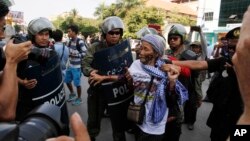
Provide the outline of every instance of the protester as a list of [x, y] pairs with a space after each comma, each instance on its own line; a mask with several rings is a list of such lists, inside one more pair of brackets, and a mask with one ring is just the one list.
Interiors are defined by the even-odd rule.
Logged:
[[54, 31], [53, 30], [52, 35], [53, 40], [54, 38], [55, 44], [53, 45], [55, 50], [58, 54], [59, 59], [60, 61], [61, 69], [63, 77], [64, 80], [65, 76], [66, 70], [67, 61], [68, 63], [69, 54], [69, 50], [67, 46], [63, 44], [65, 43], [62, 42], [63, 34], [64, 33], [60, 30], [58, 29]]
[[[179, 70], [172, 66], [168, 68], [161, 69], [162, 65], [166, 63], [160, 58], [163, 56], [165, 45], [165, 40], [158, 35], [148, 34], [142, 38], [141, 50], [139, 56], [140, 59], [133, 62], [129, 69], [129, 73], [131, 76], [133, 81], [132, 84], [134, 84], [134, 102], [139, 105], [143, 102], [146, 97], [146, 93], [148, 92], [147, 100], [145, 104], [146, 110], [144, 119], [142, 125], [137, 124], [138, 128], [136, 132], [136, 141], [162, 141], [164, 137], [168, 138], [164, 134], [165, 130], [165, 126], [168, 126], [167, 117], [176, 118], [176, 113], [177, 115], [179, 110], [175, 111], [177, 106], [178, 107], [184, 103], [187, 100], [188, 94], [186, 89], [177, 79], [180, 73]], [[176, 101], [172, 101], [168, 98], [173, 96], [176, 95], [179, 97], [178, 105], [171, 106], [171, 103], [177, 103], [177, 99], [174, 100]], [[167, 127], [167, 131], [173, 129]], [[152, 80], [152, 86], [149, 85]]]
[[[113, 132], [113, 141], [126, 141], [125, 133], [125, 129], [127, 125], [126, 112], [128, 107], [129, 101], [129, 93], [123, 93], [123, 95], [117, 94], [117, 98], [113, 94], [113, 87], [107, 84], [112, 84], [118, 82], [120, 87], [126, 85], [126, 81], [123, 82], [122, 75], [119, 75], [117, 71], [111, 74], [101, 74], [107, 68], [100, 68], [101, 64], [95, 64], [96, 60], [103, 60], [103, 58], [98, 58], [97, 53], [102, 53], [102, 51], [106, 51], [105, 56], [112, 50], [114, 45], [118, 45], [121, 41], [124, 29], [124, 25], [122, 20], [116, 16], [106, 17], [101, 25], [101, 29], [102, 35], [104, 40], [99, 42], [93, 43], [88, 50], [86, 55], [83, 60], [83, 71], [85, 76], [89, 77], [90, 86], [88, 90], [88, 118], [87, 127], [92, 141], [94, 141], [96, 136], [100, 133], [101, 119], [105, 108], [108, 104], [108, 109], [110, 116], [111, 123]], [[120, 100], [115, 102], [109, 106], [108, 99], [115, 100]], [[114, 66], [113, 64], [109, 64], [108, 60], [104, 60], [107, 66]], [[107, 83], [106, 87], [102, 84], [106, 82], [113, 82], [111, 83]], [[112, 88], [107, 88], [108, 85]], [[119, 68], [112, 68], [117, 70]], [[110, 55], [116, 55], [115, 53]], [[132, 55], [131, 58], [132, 61]]]
[[[210, 89], [209, 97], [210, 101], [212, 98], [213, 107], [210, 114], [208, 119], [207, 124], [211, 129], [211, 133], [210, 136], [212, 141], [225, 141], [229, 135], [230, 131], [230, 127], [236, 124], [239, 118], [243, 111], [243, 105], [242, 100], [240, 96], [239, 87], [237, 81], [236, 75], [233, 69], [232, 64], [232, 57], [235, 51], [235, 48], [238, 41], [240, 30], [240, 26], [229, 31], [225, 36], [228, 42], [227, 56], [220, 57], [218, 58], [205, 61], [173, 61], [173, 64], [189, 67], [190, 69], [199, 70], [203, 70], [208, 69], [209, 72], [214, 72], [218, 70], [219, 74], [218, 78]], [[245, 62], [248, 59], [244, 59]], [[248, 76], [243, 76], [246, 77]]]
[[[69, 45], [68, 43], [69, 51], [69, 66], [66, 71], [65, 83], [66, 83], [68, 88], [70, 92], [68, 102], [72, 101], [72, 105], [78, 106], [79, 105], [82, 103], [81, 95], [82, 91], [81, 84], [81, 62], [86, 53], [86, 49], [87, 49], [83, 40], [77, 37], [78, 35], [79, 30], [77, 25], [70, 25], [68, 28], [68, 35], [70, 38]], [[74, 90], [72, 86], [72, 81], [73, 81], [77, 91], [77, 96], [74, 92]]]
[[[187, 125], [188, 129], [193, 129], [193, 125], [190, 123], [194, 123], [197, 109], [197, 101], [196, 99], [197, 97], [194, 92], [194, 87], [192, 84], [192, 73], [189, 68], [181, 66], [181, 73], [178, 79], [179, 79], [182, 84], [188, 89], [189, 97], [189, 98], [186, 103], [182, 106], [181, 107], [181, 115], [176, 122], [170, 125], [171, 126], [175, 127], [175, 130], [168, 130], [168, 138], [165, 138], [165, 140], [175, 141], [179, 140], [181, 133], [181, 126], [183, 122], [188, 124]], [[167, 39], [170, 49], [165, 52], [170, 60], [188, 60], [191, 58], [185, 58], [185, 53], [187, 49], [186, 45], [185, 45], [187, 33], [185, 28], [183, 25], [179, 24], [175, 24], [171, 26], [171, 27], [168, 34], [168, 39]]]
[[245, 124], [250, 125], [250, 102], [249, 104], [250, 96], [250, 80], [250, 68], [249, 70], [250, 62], [250, 58], [249, 60], [250, 52], [250, 48], [249, 50], [250, 44], [250, 34], [249, 36], [250, 28], [250, 7], [247, 8], [249, 9], [245, 12], [242, 24], [242, 27], [241, 27], [239, 40], [237, 45], [235, 54], [234, 55], [232, 60], [234, 65], [234, 67], [238, 80], [240, 90], [243, 102], [244, 102], [244, 111], [239, 120], [237, 124]]
[[17, 121], [21, 121], [30, 111], [39, 105], [46, 103], [54, 104], [61, 108], [61, 120], [65, 125], [65, 129], [62, 133], [68, 135], [69, 133], [69, 129], [68, 124], [69, 122], [68, 117], [68, 113], [65, 101], [65, 94], [63, 90], [63, 83], [61, 71], [59, 58], [55, 50], [48, 48], [49, 42], [49, 37], [51, 37], [53, 26], [51, 22], [48, 19], [41, 17], [34, 19], [29, 23], [27, 28], [30, 40], [32, 41], [34, 47], [28, 59], [19, 63], [17, 70], [17, 74], [19, 78], [19, 94], [16, 117]]

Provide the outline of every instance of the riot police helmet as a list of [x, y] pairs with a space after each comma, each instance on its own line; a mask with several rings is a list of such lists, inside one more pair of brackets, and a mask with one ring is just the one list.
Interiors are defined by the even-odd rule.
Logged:
[[52, 34], [52, 31], [54, 27], [52, 23], [46, 18], [42, 17], [38, 17], [40, 18], [37, 18], [31, 21], [30, 22], [28, 25], [28, 33], [30, 37], [31, 35], [31, 37], [42, 31], [49, 31], [50, 35]]
[[121, 36], [123, 35], [124, 25], [123, 21], [121, 20], [122, 19], [116, 16], [111, 16], [109, 17], [108, 17], [105, 19], [104, 20], [102, 24], [101, 23], [101, 28], [103, 35], [105, 35], [110, 31], [114, 29], [120, 29], [121, 31]]
[[170, 40], [169, 40], [171, 36], [176, 35], [176, 36], [180, 36], [181, 38], [181, 43], [185, 43], [184, 42], [186, 39], [186, 34], [187, 34], [186, 30], [184, 26], [180, 24], [176, 24], [172, 25], [169, 31], [168, 36], [168, 44]]

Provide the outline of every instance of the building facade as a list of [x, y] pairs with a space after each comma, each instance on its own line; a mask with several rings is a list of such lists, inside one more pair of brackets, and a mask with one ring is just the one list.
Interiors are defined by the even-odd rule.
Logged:
[[198, 12], [197, 21], [197, 25], [199, 25], [202, 27], [203, 31], [205, 34], [207, 41], [210, 45], [216, 43], [219, 38], [223, 37], [226, 33], [228, 31], [236, 27], [241, 26], [241, 24], [244, 12], [248, 9], [247, 8], [250, 4], [250, 0], [199, 0]]

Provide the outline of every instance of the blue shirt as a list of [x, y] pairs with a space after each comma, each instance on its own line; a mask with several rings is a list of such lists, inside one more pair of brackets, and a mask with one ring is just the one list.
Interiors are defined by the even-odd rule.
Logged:
[[67, 61], [68, 63], [69, 54], [69, 50], [67, 46], [65, 44], [64, 46], [64, 50], [63, 47], [63, 43], [61, 42], [56, 42], [54, 45], [55, 51], [57, 52], [60, 62], [62, 72], [63, 78], [64, 78], [67, 66], [66, 68]]

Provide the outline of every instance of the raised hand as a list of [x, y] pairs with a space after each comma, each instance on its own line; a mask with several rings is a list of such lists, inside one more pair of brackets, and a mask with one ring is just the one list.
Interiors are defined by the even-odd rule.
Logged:
[[13, 39], [11, 39], [4, 48], [5, 50], [6, 62], [13, 63], [18, 63], [23, 60], [28, 58], [28, 54], [30, 53], [32, 44], [31, 43], [30, 41], [22, 42], [24, 43], [15, 44], [13, 43]]

